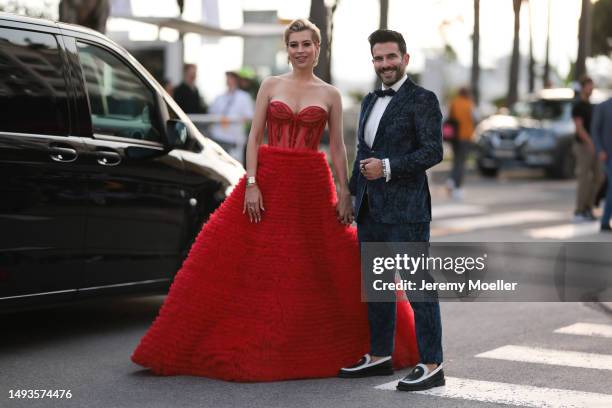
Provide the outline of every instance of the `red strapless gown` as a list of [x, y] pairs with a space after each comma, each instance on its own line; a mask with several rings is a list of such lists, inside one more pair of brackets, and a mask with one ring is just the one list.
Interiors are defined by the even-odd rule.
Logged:
[[[196, 375], [235, 381], [264, 381], [335, 376], [341, 367], [354, 364], [370, 348], [366, 304], [361, 301], [360, 254], [355, 228], [340, 225], [335, 214], [336, 192], [324, 153], [317, 151], [327, 120], [327, 113], [322, 107], [310, 106], [296, 114], [280, 100], [269, 103], [267, 116], [268, 144], [259, 148], [257, 178], [266, 210], [260, 223], [252, 224], [242, 212], [245, 189], [244, 178], [201, 230], [173, 283], [158, 316], [132, 355], [132, 360], [160, 375]], [[412, 311], [408, 301], [397, 303], [398, 312], [394, 362], [397, 368], [414, 364], [419, 360], [415, 337]]]

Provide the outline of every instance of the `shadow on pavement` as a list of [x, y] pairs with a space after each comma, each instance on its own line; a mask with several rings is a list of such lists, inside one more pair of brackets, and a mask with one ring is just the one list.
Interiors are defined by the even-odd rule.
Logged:
[[128, 330], [140, 330], [144, 331], [156, 316], [163, 301], [164, 295], [155, 296], [120, 298], [109, 298], [83, 301], [68, 305], [58, 306], [53, 308], [30, 310], [5, 314], [0, 314], [0, 325], [3, 329], [3, 334], [0, 338], [0, 349], [8, 350], [20, 347], [43, 346], [47, 344], [69, 339], [74, 340], [80, 337], [104, 335]]

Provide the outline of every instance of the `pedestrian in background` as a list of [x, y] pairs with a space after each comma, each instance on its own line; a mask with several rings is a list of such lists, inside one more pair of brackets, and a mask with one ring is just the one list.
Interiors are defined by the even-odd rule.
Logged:
[[604, 163], [605, 172], [607, 176], [607, 189], [605, 199], [605, 203], [603, 215], [601, 219], [601, 225], [600, 230], [603, 232], [611, 232], [610, 219], [612, 216], [612, 98], [609, 98], [594, 109], [591, 127], [591, 133], [598, 157], [600, 162]]
[[197, 68], [195, 64], [186, 63], [183, 68], [183, 82], [175, 88], [173, 98], [185, 113], [189, 114], [192, 113], [198, 114], [207, 113], [207, 106], [203, 99], [202, 99], [196, 86]]
[[453, 152], [453, 160], [451, 176], [447, 183], [450, 192], [453, 198], [458, 199], [463, 199], [463, 192], [462, 188], [465, 170], [465, 164], [472, 146], [475, 125], [474, 114], [474, 105], [468, 88], [462, 86], [459, 90], [457, 95], [451, 100], [449, 108], [449, 120], [455, 125], [455, 133], [451, 141]]
[[211, 137], [223, 147], [234, 158], [244, 164], [244, 153], [247, 139], [246, 122], [252, 120], [254, 112], [253, 101], [249, 93], [239, 88], [240, 76], [235, 72], [229, 70], [226, 74], [226, 79], [227, 91], [215, 99], [210, 108], [210, 113], [214, 114], [221, 115], [221, 121], [211, 126], [210, 131]]
[[580, 82], [580, 87], [579, 97], [572, 110], [572, 116], [575, 126], [575, 138], [573, 149], [576, 159], [577, 192], [576, 197], [576, 205], [574, 217], [574, 222], [594, 221], [596, 218], [593, 213], [593, 208], [595, 204], [596, 196], [603, 180], [603, 173], [600, 162], [596, 156], [596, 151], [595, 146], [590, 134], [591, 128], [592, 111], [593, 109], [590, 99], [593, 89], [593, 83], [592, 79], [588, 77], [583, 77]]
[[173, 96], [174, 92], [174, 87], [172, 83], [168, 78], [164, 78], [162, 81], [162, 85], [165, 91], [171, 96]]

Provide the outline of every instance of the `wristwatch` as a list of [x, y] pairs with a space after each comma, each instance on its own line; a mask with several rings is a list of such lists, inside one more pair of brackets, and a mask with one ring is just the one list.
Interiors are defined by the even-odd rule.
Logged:
[[256, 184], [256, 180], [255, 176], [251, 176], [247, 177], [247, 187], [250, 186], [254, 185]]

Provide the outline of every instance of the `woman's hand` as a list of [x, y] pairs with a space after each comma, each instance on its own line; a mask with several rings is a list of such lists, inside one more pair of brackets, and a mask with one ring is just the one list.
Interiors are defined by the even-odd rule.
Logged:
[[338, 221], [343, 224], [348, 225], [352, 224], [354, 217], [354, 212], [351, 200], [350, 192], [340, 193], [338, 197], [338, 201], [336, 205], [336, 209], [337, 217]]
[[255, 184], [246, 187], [245, 197], [243, 210], [243, 214], [248, 213], [249, 218], [251, 222], [260, 222], [262, 213], [260, 212], [265, 211], [263, 204], [263, 200], [262, 195], [258, 186]]

